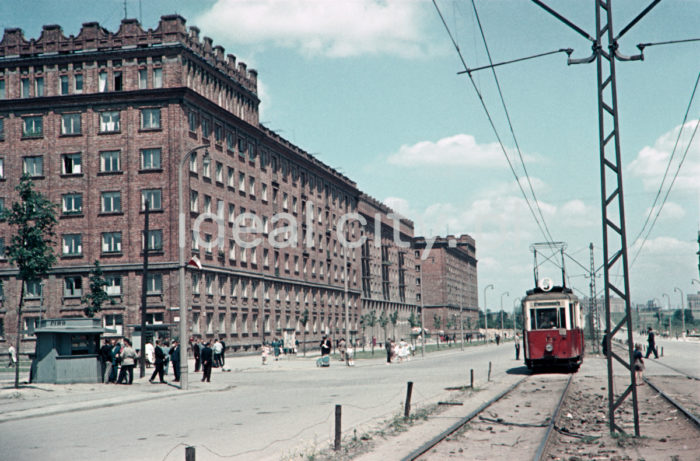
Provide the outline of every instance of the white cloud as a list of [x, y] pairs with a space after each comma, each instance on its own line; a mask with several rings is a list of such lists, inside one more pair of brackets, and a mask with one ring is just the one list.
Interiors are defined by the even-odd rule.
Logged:
[[447, 165], [451, 166], [494, 167], [500, 168], [505, 166], [505, 160], [501, 149], [498, 143], [478, 144], [474, 136], [466, 134], [460, 134], [441, 139], [437, 142], [423, 141], [413, 145], [402, 145], [398, 152], [389, 156], [387, 163], [404, 166], [442, 166]]
[[342, 1], [318, 0], [217, 0], [210, 9], [195, 20], [201, 28], [224, 37], [231, 43], [281, 47], [297, 49], [304, 54], [343, 57], [387, 54], [412, 57], [425, 54], [432, 45], [425, 35], [425, 14], [423, 2], [396, 0], [364, 0]]
[[[677, 220], [685, 217], [686, 213], [682, 206], [674, 202], [669, 202], [667, 201], [664, 206], [659, 216], [659, 220]], [[658, 211], [660, 204], [653, 207], [653, 212], [652, 216], [655, 216]], [[645, 210], [645, 216], [649, 215], [652, 209], [650, 207]]]
[[[646, 190], [657, 191], [668, 164], [681, 127], [679, 126], [665, 133], [656, 140], [653, 146], [646, 146], [639, 153], [637, 157], [629, 165], [630, 172], [641, 179]], [[676, 190], [695, 191], [700, 190], [700, 182], [696, 180], [700, 175], [700, 133], [696, 133], [688, 150], [689, 142], [698, 122], [697, 119], [686, 123], [683, 128], [683, 132], [677, 145], [673, 161], [670, 166], [668, 174], [664, 187], [665, 191], [676, 172], [680, 161], [687, 149], [687, 155], [673, 187]]]

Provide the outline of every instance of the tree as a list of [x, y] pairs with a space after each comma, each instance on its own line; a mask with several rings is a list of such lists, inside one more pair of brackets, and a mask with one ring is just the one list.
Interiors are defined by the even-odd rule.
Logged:
[[101, 311], [103, 304], [107, 302], [111, 304], [115, 304], [115, 301], [109, 296], [105, 290], [105, 288], [108, 284], [104, 277], [99, 261], [95, 260], [94, 264], [94, 268], [90, 276], [90, 292], [82, 297], [82, 302], [88, 304], [84, 309], [85, 316], [91, 318], [97, 313]]
[[392, 335], [395, 339], [396, 338], [395, 329], [398, 322], [399, 313], [397, 309], [389, 315], [389, 319], [392, 325]]
[[378, 319], [379, 326], [383, 329], [384, 333], [384, 339], [386, 342], [387, 336], [387, 334], [386, 327], [389, 321], [389, 319], [386, 314], [386, 313], [383, 309], [382, 311], [379, 318]]
[[376, 313], [373, 309], [370, 313], [366, 314], [365, 321], [366, 325], [370, 327], [371, 329], [373, 341], [372, 339], [372, 345], [371, 352], [373, 357], [374, 353], [374, 325], [375, 327], [377, 320]]
[[434, 322], [434, 327], [436, 331], [436, 336], [437, 346], [439, 350], [439, 347], [440, 334], [439, 332], [441, 328], [442, 324], [442, 319], [439, 315], [435, 314], [434, 314], [433, 318]]
[[303, 355], [305, 358], [306, 350], [306, 328], [309, 318], [309, 312], [308, 308], [305, 308], [300, 317], [299, 320], [302, 326], [303, 330]]
[[[692, 311], [693, 310], [685, 308], [684, 311], [685, 317], [685, 321], [686, 325], [693, 325], [694, 319], [692, 312]], [[673, 320], [679, 322], [679, 325], [682, 321], [682, 316], [681, 309], [677, 309], [676, 311], [675, 309], [673, 316]]]
[[411, 313], [408, 319], [408, 322], [411, 328], [414, 328], [420, 326], [420, 319], [416, 316], [414, 312], [411, 312]]
[[[53, 251], [54, 228], [57, 222], [56, 213], [57, 206], [44, 197], [41, 193], [34, 190], [33, 185], [28, 175], [24, 174], [15, 190], [19, 193], [19, 201], [13, 203], [11, 207], [0, 212], [0, 217], [4, 218], [13, 229], [11, 234], [10, 243], [6, 248], [6, 254], [11, 264], [15, 264], [18, 269], [18, 279], [20, 283], [20, 294], [17, 311], [17, 330], [16, 345], [17, 357], [20, 358], [22, 315], [26, 283], [31, 282], [36, 282], [45, 277], [56, 261], [56, 256]], [[15, 371], [15, 388], [19, 388], [19, 361]]]

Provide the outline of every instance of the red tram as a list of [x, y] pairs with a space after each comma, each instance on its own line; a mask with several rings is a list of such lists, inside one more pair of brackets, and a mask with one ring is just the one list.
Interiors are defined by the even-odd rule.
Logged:
[[[529, 290], [522, 301], [524, 357], [526, 366], [530, 368], [538, 368], [562, 366], [572, 371], [577, 371], [583, 361], [584, 353], [584, 343], [583, 320], [579, 301], [570, 288], [565, 287], [565, 278], [562, 243], [561, 249], [562, 257], [562, 286], [554, 286], [552, 280], [546, 278], [538, 281], [537, 266], [535, 262], [535, 278], [536, 288]], [[536, 262], [536, 249], [533, 248]]]

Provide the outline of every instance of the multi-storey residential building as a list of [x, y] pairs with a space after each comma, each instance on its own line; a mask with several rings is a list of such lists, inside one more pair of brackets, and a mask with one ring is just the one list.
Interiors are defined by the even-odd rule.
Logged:
[[417, 276], [419, 305], [424, 309], [424, 326], [432, 332], [443, 331], [447, 334], [460, 336], [460, 317], [464, 323], [464, 330], [476, 328], [478, 324], [478, 301], [477, 264], [475, 242], [471, 236], [465, 234], [458, 237], [451, 236], [435, 238], [431, 246], [430, 241], [423, 237], [414, 237], [413, 248], [416, 265], [414, 272]]
[[[96, 23], [85, 23], [77, 36], [65, 36], [59, 26], [45, 26], [39, 39], [26, 40], [20, 29], [6, 29], [0, 45], [0, 207], [17, 199], [14, 189], [23, 173], [30, 175], [36, 188], [59, 206], [56, 245], [59, 260], [47, 279], [27, 285], [24, 328], [40, 317], [80, 316], [92, 262], [100, 260], [114, 304], [106, 306], [100, 314], [106, 327], [116, 328], [119, 335], [130, 335], [140, 320], [142, 254], [148, 241], [147, 324], [176, 333], [179, 319], [178, 282], [178, 169], [185, 154], [200, 145], [185, 165], [184, 209], [189, 211], [185, 232], [187, 259], [197, 256], [203, 268], [188, 270], [186, 298], [191, 335], [209, 338], [220, 335], [236, 351], [255, 350], [263, 340], [295, 334], [301, 340], [303, 311], [308, 310], [307, 339], [315, 343], [322, 333], [340, 334], [344, 327], [345, 271], [334, 224], [340, 215], [357, 211], [359, 192], [354, 182], [261, 125], [258, 118], [257, 73], [205, 37], [178, 15], [163, 16], [156, 29], [144, 30], [136, 20], [123, 20], [117, 33], [108, 31]], [[20, 291], [15, 268], [0, 259], [0, 280], [5, 283], [0, 298], [0, 325], [3, 341], [15, 334], [16, 304]], [[348, 258], [349, 330], [358, 330], [360, 309], [360, 251]], [[248, 249], [236, 243], [233, 233], [240, 215], [244, 223], [258, 228], [260, 244]], [[207, 212], [224, 221], [224, 236], [210, 218], [201, 225], [200, 240], [192, 238], [197, 217]], [[349, 241], [361, 231], [358, 221], [350, 221], [345, 227]], [[145, 203], [149, 202], [150, 233], [143, 239]], [[9, 226], [0, 222], [0, 247], [8, 242]], [[298, 229], [298, 244], [272, 245], [272, 240], [290, 242]], [[214, 249], [205, 243], [218, 242]]]
[[397, 340], [409, 337], [411, 332], [410, 317], [417, 318], [416, 301], [416, 286], [415, 261], [411, 247], [413, 236], [413, 222], [405, 218], [395, 215], [391, 209], [368, 195], [361, 193], [357, 211], [366, 220], [361, 234], [365, 239], [361, 247], [362, 292], [361, 297], [363, 315], [374, 314], [377, 319], [383, 316], [390, 321], [384, 328], [375, 325], [373, 333], [364, 325], [364, 334], [371, 336], [377, 335], [381, 341], [386, 335]]

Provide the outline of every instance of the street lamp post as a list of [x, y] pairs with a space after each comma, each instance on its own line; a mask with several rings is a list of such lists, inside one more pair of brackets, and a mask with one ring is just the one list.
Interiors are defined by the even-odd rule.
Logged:
[[188, 387], [188, 369], [187, 340], [188, 331], [187, 326], [187, 309], [185, 305], [185, 258], [186, 226], [185, 215], [183, 205], [183, 167], [190, 158], [193, 153], [200, 149], [209, 147], [209, 144], [198, 146], [192, 149], [184, 155], [180, 162], [178, 170], [178, 207], [179, 225], [178, 229], [179, 257], [178, 269], [179, 273], [179, 296], [180, 336], [180, 389], [185, 391]]
[[681, 337], [685, 338], [684, 337], [686, 329], [685, 324], [685, 317], [684, 313], [685, 297], [683, 291], [679, 287], [675, 287], [674, 290], [679, 292], [681, 297], [681, 312], [682, 326]]
[[423, 287], [424, 281], [422, 275], [422, 261], [419, 266], [420, 288], [421, 314], [420, 312], [421, 317], [420, 321], [421, 325], [421, 357], [424, 358], [425, 352], [425, 339], [424, 334], [425, 336], [424, 310]]
[[513, 327], [514, 337], [517, 330], [517, 304], [518, 304], [520, 300], [516, 297], [513, 301]]
[[488, 284], [484, 289], [484, 306], [485, 324], [485, 328], [486, 332], [485, 337], [486, 341], [484, 342], [488, 342], [488, 314], [487, 309], [486, 294], [486, 290], [490, 288], [494, 290], [494, 285], [492, 284]]
[[501, 330], [505, 329], [504, 328], [504, 324], [503, 322], [504, 318], [503, 301], [503, 296], [509, 296], [509, 292], [507, 291], [506, 291], [501, 294], [500, 304], [500, 308], [501, 326]]

